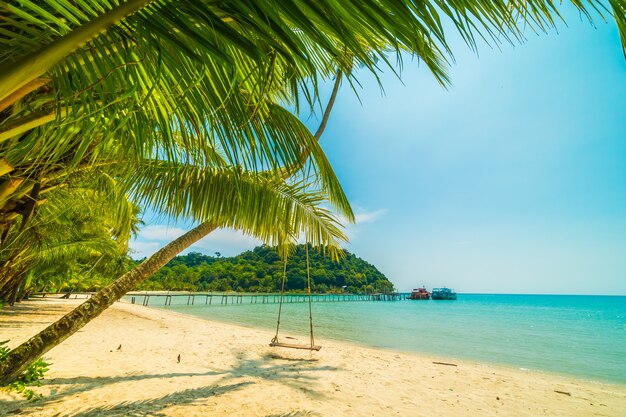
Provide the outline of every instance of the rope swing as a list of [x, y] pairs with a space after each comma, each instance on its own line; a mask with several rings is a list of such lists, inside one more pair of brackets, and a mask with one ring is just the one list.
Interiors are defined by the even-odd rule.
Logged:
[[284, 259], [284, 263], [282, 284], [279, 302], [279, 307], [276, 331], [276, 333], [270, 344], [271, 347], [278, 347], [316, 351], [320, 350], [321, 346], [315, 344], [314, 340], [312, 310], [311, 285], [310, 269], [308, 247], [308, 242], [305, 246], [306, 255], [307, 285], [309, 309], [310, 340], [308, 345], [304, 344], [297, 344], [280, 342], [278, 337], [279, 335], [280, 323], [286, 278], [287, 260], [285, 255]]

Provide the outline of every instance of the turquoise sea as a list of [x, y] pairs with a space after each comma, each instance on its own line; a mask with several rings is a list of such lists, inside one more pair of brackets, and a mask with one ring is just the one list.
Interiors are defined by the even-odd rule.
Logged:
[[[626, 384], [626, 296], [518, 295], [460, 294], [457, 301], [341, 302], [313, 303], [314, 327], [317, 343], [324, 345], [324, 339], [348, 341], [374, 347], [501, 364], [521, 368], [546, 371], [610, 383]], [[150, 306], [168, 309], [208, 319], [229, 322], [252, 327], [275, 329], [278, 304], [202, 305], [186, 306], [187, 297], [174, 297], [171, 307], [160, 307], [151, 301]], [[283, 304], [283, 319], [280, 327], [290, 332], [308, 335], [308, 304], [304, 303]]]

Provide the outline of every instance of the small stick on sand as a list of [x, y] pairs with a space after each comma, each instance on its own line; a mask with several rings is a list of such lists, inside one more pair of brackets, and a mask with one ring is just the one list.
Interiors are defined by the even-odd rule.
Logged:
[[457, 364], [442, 362], [438, 362], [434, 361], [431, 363], [441, 365], [452, 366], [456, 367], [458, 366]]
[[555, 390], [555, 392], [561, 394], [569, 396], [571, 396], [571, 393], [563, 391]]

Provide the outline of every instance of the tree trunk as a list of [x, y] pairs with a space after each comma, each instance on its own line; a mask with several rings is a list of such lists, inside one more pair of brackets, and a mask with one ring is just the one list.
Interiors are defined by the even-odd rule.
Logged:
[[25, 280], [25, 278], [18, 278], [15, 283], [9, 296], [9, 306], [13, 306], [17, 300], [18, 295], [20, 291], [20, 289], [23, 284]]
[[1, 302], [7, 305], [10, 305], [11, 295], [12, 294], [16, 284], [15, 281], [13, 281], [8, 283], [1, 288], [0, 289], [0, 302]]
[[132, 270], [124, 274], [114, 282], [97, 293], [92, 297], [47, 328], [10, 352], [0, 363], [0, 385], [5, 385], [14, 381], [26, 370], [28, 366], [44, 354], [80, 329], [129, 291], [148, 278], [179, 253], [217, 228], [212, 222], [205, 222], [170, 243]]
[[0, 271], [0, 301], [8, 302], [10, 293], [17, 278], [19, 272], [9, 264], [3, 267]]

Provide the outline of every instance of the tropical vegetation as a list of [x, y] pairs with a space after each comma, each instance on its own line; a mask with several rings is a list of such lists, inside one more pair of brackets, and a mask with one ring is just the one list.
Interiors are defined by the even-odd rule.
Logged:
[[[40, 1], [22, 0], [4, 5], [0, 33], [0, 246], [7, 257], [0, 259], [2, 269], [12, 265], [19, 248], [30, 247], [19, 236], [43, 212], [51, 191], [69, 187], [78, 175], [98, 184], [103, 175], [113, 179], [132, 203], [147, 206], [172, 218], [185, 217], [198, 222], [198, 226], [113, 282], [81, 306], [5, 356], [0, 362], [1, 383], [15, 380], [35, 359], [82, 327], [129, 290], [139, 285], [184, 248], [219, 227], [233, 227], [271, 244], [284, 245], [302, 236], [314, 245], [335, 248], [345, 237], [331, 209], [350, 220], [353, 212], [318, 142], [326, 121], [313, 136], [287, 107], [313, 109], [319, 104], [319, 84], [335, 77], [337, 88], [342, 76], [356, 89], [358, 67], [376, 74], [384, 67], [395, 70], [407, 54], [417, 56], [444, 86], [448, 81], [446, 70], [452, 56], [444, 28], [456, 29], [472, 48], [479, 37], [493, 43], [524, 39], [522, 29], [539, 31], [553, 27], [560, 14], [554, 3], [547, 0], [390, 1], [386, 0], [308, 1], [304, 0], [227, 2], [164, 0], [130, 0], [119, 4], [116, 0]], [[601, 1], [571, 3], [589, 18], [589, 11], [614, 14], [622, 39], [626, 39], [626, 0], [609, 0], [610, 12]], [[10, 273], [8, 283], [14, 293], [24, 279], [23, 273]]]
[[[16, 391], [24, 396], [27, 400], [34, 400], [40, 398], [41, 394], [38, 395], [29, 387], [34, 386], [40, 386], [45, 373], [46, 373], [49, 368], [49, 364], [40, 358], [29, 365], [23, 375], [22, 375], [14, 381], [7, 385], [5, 388], [9, 390]], [[8, 341], [0, 341], [0, 361], [11, 351], [6, 345], [9, 342]]]
[[0, 259], [4, 263], [0, 273], [0, 301], [12, 304], [34, 289], [49, 287], [61, 288], [72, 283], [84, 283], [88, 277], [91, 282], [104, 279], [112, 274], [119, 275], [129, 263], [127, 259], [128, 241], [139, 225], [139, 208], [128, 200], [114, 180], [108, 179], [107, 184], [95, 184], [88, 182], [72, 182], [71, 187], [55, 189], [46, 194], [46, 201], [29, 222], [20, 222], [20, 228], [7, 235], [0, 248]]
[[[211, 256], [193, 252], [186, 255], [176, 257], [140, 285], [137, 289], [146, 290], [224, 291], [253, 292], [277, 292], [281, 290], [283, 271], [283, 262], [276, 248], [263, 245], [233, 257]], [[393, 284], [374, 266], [346, 250], [338, 261], [334, 261], [322, 252], [309, 247], [309, 268], [311, 280], [311, 291], [320, 293], [335, 292], [364, 293], [393, 292]], [[300, 244], [288, 257], [285, 290], [295, 292], [307, 290], [307, 263], [304, 245]]]

